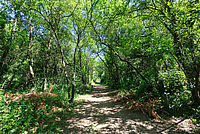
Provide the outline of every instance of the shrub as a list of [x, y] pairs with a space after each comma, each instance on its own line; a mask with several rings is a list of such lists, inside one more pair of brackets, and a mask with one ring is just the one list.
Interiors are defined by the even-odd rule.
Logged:
[[41, 93], [33, 92], [34, 93], [29, 93], [24, 95], [20, 94], [13, 94], [7, 93], [1, 98], [0, 105], [0, 115], [2, 115], [0, 118], [0, 133], [12, 133], [40, 131], [41, 127], [42, 129], [45, 123], [46, 124], [48, 120], [55, 120], [56, 116], [55, 113], [58, 111], [68, 110], [68, 108], [61, 103], [58, 98], [60, 97], [55, 94], [54, 94], [46, 92]]

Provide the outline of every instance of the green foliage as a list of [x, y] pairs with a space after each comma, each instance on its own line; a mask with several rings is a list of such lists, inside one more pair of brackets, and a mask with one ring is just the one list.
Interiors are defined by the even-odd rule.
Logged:
[[199, 128], [200, 126], [200, 106], [198, 106], [195, 110], [195, 112], [193, 116], [193, 121]]
[[[199, 102], [198, 95], [199, 89], [194, 93], [195, 86], [198, 87], [199, 78], [197, 78], [199, 75], [199, 53], [197, 49], [199, 48], [199, 43], [196, 38], [199, 38], [198, 30], [199, 22], [198, 18], [199, 16], [198, 12], [199, 6], [198, 2], [179, 1], [169, 2], [159, 0], [154, 2], [148, 1], [128, 2], [128, 6], [124, 3], [114, 1], [112, 2], [107, 0], [105, 8], [101, 6], [104, 1], [98, 2], [94, 9], [92, 21], [92, 29], [95, 36], [93, 37], [97, 42], [98, 51], [96, 50], [99, 55], [105, 55], [100, 60], [99, 65], [101, 69], [98, 71], [101, 82], [108, 85], [112, 88], [118, 89], [122, 91], [132, 92], [136, 97], [144, 98], [148, 96], [161, 102], [162, 107], [167, 111], [173, 114], [177, 111], [186, 112], [191, 109], [190, 105], [193, 99], [193, 103]], [[122, 3], [126, 7], [118, 9]], [[119, 6], [114, 6], [115, 2]], [[101, 70], [103, 70], [103, 74], [102, 76]]]
[[61, 101], [60, 96], [59, 96], [51, 94], [45, 93], [41, 94], [36, 94], [27, 98], [25, 97], [21, 99], [13, 100], [21, 96], [19, 95], [13, 98], [9, 98], [4, 96], [3, 95], [0, 103], [1, 109], [0, 107], [1, 115], [0, 122], [1, 126], [0, 131], [2, 133], [16, 133], [23, 132], [21, 133], [28, 132], [28, 133], [35, 132], [44, 132], [44, 130], [50, 132], [60, 132], [56, 129], [60, 127], [56, 126], [55, 121], [58, 118], [60, 118], [59, 113], [60, 113], [64, 114], [62, 116], [66, 114], [66, 110], [69, 108], [62, 104], [63, 98]]
[[[183, 109], [191, 103], [200, 103], [199, 90], [194, 87], [199, 87], [200, 58], [199, 47], [200, 30], [199, 32], [199, 10], [200, 6], [199, 2], [193, 1], [189, 2], [185, 0], [179, 1], [165, 1], [161, 0], [151, 1], [147, 0], [139, 1], [113, 0], [97, 0], [93, 1], [85, 0], [74, 1], [70, 0], [34, 0], [30, 1], [20, 0], [11, 0], [5, 2], [1, 1], [0, 24], [0, 88], [5, 90], [1, 92], [20, 93], [33, 91], [42, 92], [54, 85], [53, 93], [57, 93], [59, 97], [46, 98], [44, 107], [47, 111], [51, 110], [51, 105], [47, 102], [51, 102], [58, 106], [65, 105], [69, 105], [68, 99], [73, 101], [74, 94], [83, 94], [92, 90], [91, 81], [100, 82], [107, 85], [111, 88], [129, 92], [133, 94], [138, 98], [142, 98], [141, 102], [146, 103], [144, 98], [151, 98], [159, 100], [167, 110], [175, 111]], [[8, 105], [1, 101], [4, 111], [3, 124], [9, 123], [7, 127], [3, 127], [4, 131], [9, 131], [13, 128], [15, 132], [22, 130], [26, 132], [28, 127], [35, 128], [34, 123], [39, 121], [39, 118], [52, 117], [43, 111], [38, 116], [33, 109], [35, 108], [31, 101], [25, 99], [18, 102], [13, 102]], [[12, 120], [16, 117], [21, 117], [24, 113], [24, 119]], [[35, 116], [35, 121], [27, 116], [32, 114]], [[28, 124], [25, 123], [21, 120], [27, 120]]]

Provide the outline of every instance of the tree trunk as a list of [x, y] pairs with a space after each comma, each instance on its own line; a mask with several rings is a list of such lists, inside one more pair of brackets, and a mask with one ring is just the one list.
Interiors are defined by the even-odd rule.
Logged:
[[[61, 65], [62, 63], [62, 68], [64, 72], [65, 77], [67, 81], [68, 84], [68, 74], [66, 70], [66, 64], [65, 59], [66, 57], [64, 55], [64, 51], [63, 51], [61, 43], [58, 35], [57, 32], [59, 32], [59, 27], [56, 28], [53, 23], [53, 20], [49, 21], [49, 19], [47, 19], [40, 11], [40, 13], [44, 18], [50, 26], [54, 36], [55, 36], [56, 41], [59, 48], [60, 53], [61, 55], [62, 61]], [[57, 72], [57, 68], [55, 63], [54, 70], [54, 72]], [[69, 92], [70, 94], [70, 89], [68, 87], [68, 94]], [[69, 94], [67, 95], [70, 96]], [[59, 18], [58, 20], [60, 20]]]
[[[199, 77], [200, 67], [200, 63], [196, 63], [200, 61], [195, 61], [194, 59], [190, 58], [190, 61], [185, 61], [185, 57], [189, 56], [187, 55], [185, 55], [180, 51], [182, 48], [181, 42], [178, 41], [180, 40], [177, 34], [176, 33], [172, 36], [174, 36], [174, 41], [175, 47], [174, 45], [175, 53], [175, 54], [183, 68], [183, 71], [186, 76], [187, 80], [188, 80], [189, 88], [191, 89], [193, 102], [195, 104], [200, 104], [200, 100], [199, 85]], [[189, 42], [188, 42], [191, 46], [193, 45], [193, 41], [189, 39], [188, 38]], [[190, 49], [191, 51], [191, 48]]]
[[74, 53], [74, 57], [73, 61], [74, 59], [73, 70], [72, 84], [72, 89], [71, 100], [70, 98], [69, 102], [73, 102], [75, 93], [75, 85], [76, 71], [76, 58], [77, 50], [79, 46], [80, 40], [80, 34], [78, 34], [77, 44], [76, 45]]
[[67, 83], [68, 94], [68, 98], [69, 100], [71, 96], [70, 95], [71, 90], [70, 89], [70, 85], [68, 77], [66, 77]]
[[47, 78], [45, 76], [43, 84], [43, 91], [46, 91], [47, 89]]
[[186, 75], [188, 82], [190, 90], [191, 89], [193, 104], [198, 105], [200, 104], [200, 98], [199, 83], [199, 70], [198, 72], [196, 71], [191, 71], [193, 72], [188, 71], [187, 70]]
[[[84, 76], [82, 65], [82, 55], [81, 46], [79, 49], [79, 57], [80, 63], [81, 73], [81, 77], [82, 83], [84, 86], [84, 91], [86, 91], [86, 85], [85, 81]], [[79, 91], [80, 91], [80, 90], [79, 89]]]
[[50, 56], [49, 51], [50, 51], [51, 37], [48, 42], [48, 44], [47, 48], [48, 48], [45, 54], [45, 64], [43, 68], [43, 71], [44, 75], [43, 73], [44, 77], [43, 88], [43, 91], [46, 91], [47, 90], [47, 86], [48, 74], [49, 62]]
[[199, 73], [197, 73], [196, 76], [195, 82], [195, 86], [192, 90], [192, 96], [195, 104], [200, 104], [200, 97], [199, 84]]
[[33, 83], [34, 74], [33, 67], [33, 60], [31, 54], [32, 40], [32, 30], [33, 30], [30, 17], [30, 13], [29, 16], [29, 24], [30, 28], [29, 35], [29, 39], [27, 53], [28, 60], [30, 72], [29, 71], [30, 75], [30, 80], [29, 80], [32, 85]]
[[[175, 51], [175, 55], [177, 58], [179, 63], [182, 65], [184, 74], [185, 74], [188, 81], [188, 83], [192, 93], [193, 102], [196, 104], [200, 104], [200, 100], [199, 87], [199, 80], [200, 64], [198, 60], [196, 58], [195, 60], [194, 46], [194, 42], [192, 38], [189, 34], [190, 33], [189, 30], [186, 36], [188, 36], [188, 38], [183, 37], [183, 35], [179, 34], [178, 27], [176, 27], [177, 23], [175, 14], [171, 14], [170, 9], [171, 9], [166, 3], [163, 5], [169, 9], [168, 12], [170, 15], [170, 22], [171, 26], [164, 22], [163, 23], [167, 30], [171, 33], [173, 37], [173, 41], [174, 45], [173, 47]], [[189, 53], [187, 54], [183, 53], [184, 49], [185, 46], [188, 50], [189, 48]], [[190, 29], [192, 28], [194, 24], [192, 21], [193, 20], [187, 20], [191, 23], [190, 28]], [[164, 12], [161, 12], [161, 14], [165, 16]], [[189, 56], [188, 54], [190, 54], [190, 58]]]

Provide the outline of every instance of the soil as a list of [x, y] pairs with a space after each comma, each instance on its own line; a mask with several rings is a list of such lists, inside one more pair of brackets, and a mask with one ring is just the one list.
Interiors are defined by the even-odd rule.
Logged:
[[113, 101], [113, 98], [115, 91], [108, 90], [105, 86], [96, 85], [92, 93], [88, 95], [85, 95], [78, 97], [77, 101], [81, 101], [84, 102], [80, 106], [75, 108], [75, 112], [73, 116], [69, 118], [65, 119], [65, 123], [64, 128], [65, 126], [63, 133], [70, 134], [83, 134], [81, 133], [90, 134], [147, 134], [178, 134], [191, 133], [196, 126], [192, 124], [190, 119], [173, 118], [169, 120], [151, 120], [140, 112], [138, 111], [128, 110], [122, 103]]

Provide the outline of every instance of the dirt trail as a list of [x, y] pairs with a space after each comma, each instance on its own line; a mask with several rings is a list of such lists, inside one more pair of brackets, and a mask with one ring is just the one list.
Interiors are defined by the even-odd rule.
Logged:
[[159, 133], [176, 134], [180, 133], [180, 134], [184, 133], [184, 132], [175, 127], [170, 127], [172, 122], [151, 121], [146, 118], [142, 113], [138, 112], [134, 112], [123, 107], [123, 105], [118, 102], [114, 102], [112, 98], [113, 96], [112, 92], [111, 92], [104, 87], [102, 86], [95, 86], [95, 88], [93, 92], [89, 95], [84, 95], [77, 99], [82, 100], [84, 100], [83, 105], [80, 106], [75, 109], [76, 113], [69, 119], [66, 119], [64, 133], [69, 134], [80, 134], [84, 133], [89, 134], [93, 133], [102, 134], [111, 134], [109, 133], [116, 134], [154, 134]]

